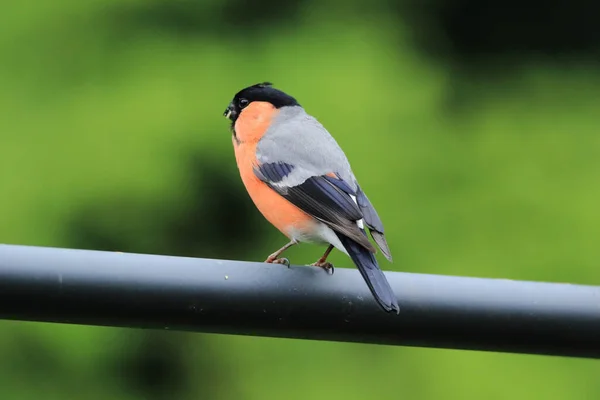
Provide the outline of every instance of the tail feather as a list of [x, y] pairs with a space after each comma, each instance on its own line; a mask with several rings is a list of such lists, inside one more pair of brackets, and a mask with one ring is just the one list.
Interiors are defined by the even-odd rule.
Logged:
[[379, 267], [373, 253], [363, 247], [351, 239], [342, 234], [335, 232], [351, 258], [358, 268], [374, 297], [380, 306], [387, 312], [396, 311], [397, 315], [399, 312], [399, 308], [396, 297], [383, 272]]

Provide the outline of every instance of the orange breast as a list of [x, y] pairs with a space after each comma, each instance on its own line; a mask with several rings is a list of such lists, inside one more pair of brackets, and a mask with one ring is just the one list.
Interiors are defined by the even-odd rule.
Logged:
[[271, 189], [254, 174], [253, 167], [257, 165], [256, 152], [258, 141], [264, 134], [277, 111], [270, 103], [250, 103], [247, 108], [243, 110], [235, 125], [237, 138], [232, 138], [236, 160], [240, 173], [242, 181], [255, 205], [265, 218], [285, 235], [290, 238], [294, 235], [294, 231], [301, 232], [306, 232], [312, 229], [315, 225], [314, 219]]

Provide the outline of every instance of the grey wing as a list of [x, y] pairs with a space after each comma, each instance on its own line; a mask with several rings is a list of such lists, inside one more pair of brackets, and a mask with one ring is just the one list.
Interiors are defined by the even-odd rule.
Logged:
[[298, 185], [310, 177], [322, 175], [335, 171], [356, 191], [356, 181], [346, 156], [336, 141], [320, 123], [313, 117], [309, 115], [300, 107], [284, 107], [271, 123], [270, 127], [257, 145], [256, 154], [259, 164], [265, 163], [282, 162], [294, 165], [294, 171], [286, 177], [280, 184], [290, 186]]
[[[329, 212], [327, 220], [333, 224], [332, 228], [357, 239], [363, 246], [368, 247], [364, 240], [350, 225], [342, 222], [341, 218], [348, 222], [363, 219], [376, 243], [386, 258], [391, 261], [391, 253], [384, 235], [383, 225], [375, 209], [358, 184], [347, 159], [343, 151], [332, 136], [328, 132], [315, 118], [309, 115], [300, 107], [284, 107], [279, 113], [264, 136], [258, 143], [256, 153], [259, 164], [257, 175], [281, 195], [297, 199], [296, 205], [323, 221], [323, 207], [317, 210], [318, 204], [335, 211], [335, 215]], [[355, 202], [357, 206], [355, 210], [348, 202]]]

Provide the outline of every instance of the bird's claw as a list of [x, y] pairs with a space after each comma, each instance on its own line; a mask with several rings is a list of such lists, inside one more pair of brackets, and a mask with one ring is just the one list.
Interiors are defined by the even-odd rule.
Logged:
[[274, 258], [270, 257], [265, 260], [265, 263], [282, 264], [288, 267], [289, 268], [290, 267], [290, 263], [289, 259], [285, 258]]
[[273, 263], [282, 264], [288, 267], [289, 268], [290, 266], [290, 262], [288, 258], [279, 258], [273, 261], [275, 262]]
[[323, 269], [327, 272], [333, 275], [335, 269], [333, 264], [329, 262], [322, 262], [318, 261], [309, 265], [319, 267]]

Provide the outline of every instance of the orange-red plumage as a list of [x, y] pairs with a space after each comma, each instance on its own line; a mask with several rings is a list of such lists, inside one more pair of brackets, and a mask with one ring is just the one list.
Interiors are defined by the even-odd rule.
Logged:
[[252, 102], [241, 114], [235, 124], [236, 137], [232, 138], [236, 160], [240, 173], [242, 181], [255, 205], [265, 218], [286, 236], [291, 239], [291, 230], [310, 230], [315, 223], [314, 219], [270, 188], [255, 175], [253, 168], [257, 165], [256, 152], [256, 147], [260, 139], [265, 133], [278, 111], [273, 105], [267, 102]]

